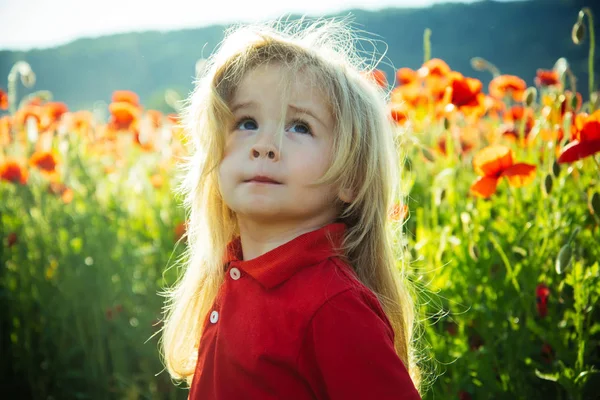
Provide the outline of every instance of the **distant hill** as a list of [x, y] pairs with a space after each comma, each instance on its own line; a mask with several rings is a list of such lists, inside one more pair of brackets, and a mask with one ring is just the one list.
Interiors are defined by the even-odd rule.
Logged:
[[[491, 74], [474, 71], [470, 65], [470, 59], [475, 56], [483, 57], [496, 65], [501, 72], [518, 75], [532, 85], [537, 68], [550, 69], [558, 58], [566, 56], [578, 78], [578, 87], [587, 97], [587, 59], [589, 36], [580, 47], [573, 44], [570, 37], [571, 30], [583, 1], [569, 0], [530, 1], [502, 3], [487, 1], [470, 4], [444, 4], [422, 9], [387, 9], [379, 11], [350, 10], [337, 15], [353, 14], [357, 27], [376, 35], [369, 38], [383, 40], [388, 44], [387, 61], [396, 69], [402, 67], [418, 68], [423, 63], [423, 33], [426, 28], [431, 28], [432, 56], [444, 59], [454, 69], [466, 75], [479, 78], [487, 85]], [[147, 107], [169, 110], [163, 99], [164, 90], [171, 88], [185, 96], [191, 89], [195, 63], [199, 58], [207, 56], [222, 39], [224, 26], [216, 25], [203, 28], [166, 32], [148, 32], [112, 35], [94, 39], [82, 39], [56, 48], [26, 51], [0, 51], [0, 76], [6, 76], [14, 63], [19, 60], [28, 60], [38, 77], [34, 90], [51, 90], [56, 100], [65, 101], [71, 109], [89, 108], [97, 101], [109, 102], [112, 90], [127, 89], [137, 92]], [[380, 66], [390, 77], [394, 70], [389, 64]], [[591, 6], [596, 16], [596, 21], [600, 21], [600, 6]], [[376, 46], [379, 53], [385, 49], [380, 41]], [[596, 65], [600, 65], [600, 49], [596, 54]], [[600, 37], [600, 24], [596, 22], [596, 32]], [[21, 86], [18, 93], [28, 93]], [[365, 47], [366, 52], [376, 49]]]

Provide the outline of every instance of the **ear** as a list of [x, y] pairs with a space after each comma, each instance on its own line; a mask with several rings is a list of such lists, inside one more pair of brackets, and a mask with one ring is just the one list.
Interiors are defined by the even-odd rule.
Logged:
[[350, 203], [354, 200], [355, 196], [352, 190], [347, 188], [343, 188], [345, 189], [341, 189], [338, 195], [339, 199], [343, 202], [346, 203]]

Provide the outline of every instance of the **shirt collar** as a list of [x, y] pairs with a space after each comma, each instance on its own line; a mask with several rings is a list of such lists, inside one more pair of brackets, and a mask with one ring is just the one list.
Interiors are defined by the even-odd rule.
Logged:
[[[340, 247], [346, 228], [346, 224], [339, 222], [334, 222], [316, 230], [301, 235], [260, 256], [248, 261], [243, 260], [240, 236], [233, 239], [227, 246], [225, 261], [225, 268], [235, 266], [254, 278], [266, 288], [270, 289], [284, 282], [304, 267], [316, 264], [326, 259], [340, 254], [335, 249]], [[328, 238], [331, 237], [332, 244]]]

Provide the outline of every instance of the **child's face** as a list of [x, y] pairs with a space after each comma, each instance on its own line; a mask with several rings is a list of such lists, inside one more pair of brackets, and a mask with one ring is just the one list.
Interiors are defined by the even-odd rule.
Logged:
[[[264, 65], [250, 71], [240, 83], [230, 105], [234, 115], [233, 127], [227, 131], [224, 156], [219, 169], [220, 189], [226, 205], [237, 214], [238, 222], [252, 222], [260, 224], [299, 225], [323, 225], [334, 220], [338, 212], [335, 200], [338, 195], [334, 187], [330, 185], [308, 186], [322, 176], [330, 165], [333, 139], [333, 119], [326, 100], [303, 73], [294, 76], [287, 108], [282, 108], [283, 99], [277, 86], [281, 78], [279, 65]], [[269, 178], [279, 183], [269, 183], [252, 180], [258, 176]], [[281, 120], [285, 121], [283, 132], [277, 132]]]

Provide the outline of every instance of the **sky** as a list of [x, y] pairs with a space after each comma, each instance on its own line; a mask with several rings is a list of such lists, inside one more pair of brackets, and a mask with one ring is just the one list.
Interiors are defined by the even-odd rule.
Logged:
[[[67, 43], [81, 37], [96, 37], [109, 34], [135, 31], [154, 30], [170, 30], [197, 27], [220, 23], [251, 22], [278, 17], [290, 13], [297, 13], [309, 16], [318, 16], [354, 8], [374, 10], [387, 7], [422, 7], [444, 2], [448, 0], [247, 0], [91, 0], [0, 0], [0, 50], [27, 50], [33, 48], [47, 48]], [[478, 0], [453, 0], [464, 2], [472, 2]]]

